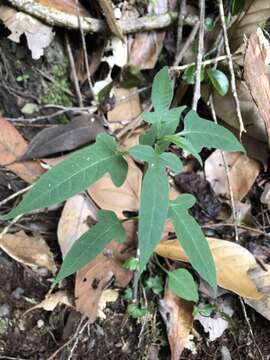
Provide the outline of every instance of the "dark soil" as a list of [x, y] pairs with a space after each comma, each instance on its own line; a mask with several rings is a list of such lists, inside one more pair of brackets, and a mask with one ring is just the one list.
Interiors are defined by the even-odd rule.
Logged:
[[[33, 271], [0, 252], [0, 359], [20, 359], [43, 360], [47, 359], [65, 344], [67, 344], [55, 357], [55, 359], [68, 359], [72, 351], [73, 360], [94, 359], [105, 360], [170, 359], [170, 353], [164, 326], [156, 305], [153, 314], [145, 324], [127, 317], [126, 305], [121, 296], [117, 302], [106, 309], [106, 319], [87, 326], [82, 334], [69, 341], [76, 334], [82, 315], [60, 304], [52, 313], [37, 309], [24, 315], [25, 311], [43, 300], [51, 285], [50, 275], [45, 271]], [[7, 117], [21, 117], [20, 109], [27, 103], [36, 101], [37, 94], [44, 93], [44, 77], [36, 70], [41, 68], [50, 72], [50, 62], [53, 52], [42, 60], [35, 62], [31, 59], [30, 53], [23, 44], [15, 45], [3, 37], [0, 43], [0, 113]], [[194, 324], [197, 333], [194, 337], [196, 353], [185, 350], [181, 359], [207, 360], [218, 359], [230, 359], [222, 356], [222, 346], [227, 346], [232, 360], [261, 359], [252, 338], [238, 298], [232, 295], [234, 302], [233, 326], [226, 330], [218, 340], [209, 343], [199, 323]], [[59, 215], [58, 211], [26, 218], [17, 225], [22, 227], [32, 234], [34, 230], [43, 234], [59, 263], [61, 259], [56, 236], [56, 228]], [[200, 200], [199, 204], [194, 213], [202, 224], [208, 222], [219, 213], [222, 206], [205, 183], [198, 184], [198, 180], [195, 176], [187, 182], [196, 184]], [[255, 339], [265, 359], [270, 358], [270, 327], [268, 321], [247, 306], [247, 312]], [[1, 167], [0, 172], [0, 200], [24, 187], [25, 183]], [[25, 126], [17, 127], [28, 140], [41, 128]], [[18, 84], [15, 77], [22, 73], [30, 76], [26, 84]], [[257, 239], [263, 242], [269, 258], [269, 246], [266, 239]], [[18, 71], [15, 62], [19, 59], [22, 65]], [[12, 206], [12, 202], [0, 209], [5, 211]], [[184, 186], [183, 179], [178, 178], [178, 184]], [[72, 348], [77, 338], [78, 342], [74, 350]], [[18, 231], [17, 226], [10, 231]], [[226, 236], [231, 236], [227, 231]], [[192, 193], [192, 189], [186, 190]], [[214, 235], [220, 235], [220, 231]]]

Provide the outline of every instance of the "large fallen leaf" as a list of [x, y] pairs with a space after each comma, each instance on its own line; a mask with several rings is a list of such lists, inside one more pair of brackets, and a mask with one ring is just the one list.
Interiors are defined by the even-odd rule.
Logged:
[[[224, 156], [228, 166], [228, 174], [234, 198], [234, 200], [240, 200], [248, 193], [260, 172], [260, 164], [256, 161], [247, 157], [247, 156], [238, 152], [224, 152]], [[230, 193], [227, 175], [223, 159], [222, 152], [218, 150], [216, 150], [209, 156], [205, 162], [205, 170], [206, 180], [209, 181], [216, 195], [221, 195], [230, 198]]]
[[57, 272], [56, 271], [56, 266], [54, 260], [53, 255], [50, 250], [44, 239], [39, 236], [33, 237], [28, 236], [22, 231], [14, 234], [7, 234], [3, 235], [0, 239], [0, 248], [17, 261], [25, 265], [33, 267], [39, 266], [40, 267], [45, 267], [53, 273]]
[[82, 6], [81, 1], [67, 0], [36, 0], [34, 1], [46, 7], [63, 12], [67, 14], [76, 15], [76, 17], [79, 13], [81, 16], [90, 16], [89, 12]]
[[262, 315], [269, 320], [270, 320], [270, 265], [264, 264], [264, 269], [258, 266], [250, 270], [248, 273], [249, 276], [256, 285], [259, 291], [260, 291], [264, 294], [263, 298], [259, 300], [245, 299], [245, 302], [255, 309], [258, 312]]
[[115, 130], [122, 127], [138, 117], [142, 113], [140, 102], [139, 95], [136, 88], [129, 89], [121, 88], [114, 88], [114, 92], [116, 103], [115, 107], [112, 110], [108, 111], [107, 116], [110, 127], [113, 130]]
[[[259, 27], [256, 32], [251, 35], [249, 39], [244, 62], [244, 75], [248, 86], [252, 96], [256, 104], [261, 117], [264, 122], [268, 136], [268, 143], [270, 143], [270, 115], [269, 111], [270, 93], [269, 65], [270, 59], [270, 44], [263, 34], [262, 30]], [[269, 17], [270, 15], [270, 4], [269, 6]]]
[[[258, 267], [255, 257], [246, 249], [236, 243], [214, 238], [207, 238], [208, 243], [214, 259], [217, 273], [217, 282], [220, 287], [227, 289], [239, 295], [249, 299], [255, 299], [257, 300], [262, 298], [263, 294], [257, 290], [256, 285], [250, 278], [248, 275], [248, 270]], [[180, 245], [178, 240], [164, 240], [156, 247], [155, 252], [159, 255], [166, 258], [188, 262], [188, 259], [183, 249]]]
[[75, 118], [67, 125], [59, 125], [51, 128], [47, 128], [41, 131], [31, 140], [25, 153], [19, 157], [18, 161], [41, 158], [57, 153], [69, 151], [90, 143], [94, 141], [98, 133], [106, 131], [102, 125], [101, 120], [98, 116], [92, 115], [82, 115]]
[[66, 291], [59, 291], [55, 293], [48, 293], [43, 301], [27, 310], [24, 314], [25, 315], [31, 311], [35, 309], [43, 309], [47, 311], [53, 311], [56, 307], [59, 304], [63, 304], [69, 307], [74, 307], [72, 301], [70, 297], [67, 293]]
[[11, 40], [17, 43], [20, 41], [20, 35], [25, 34], [27, 41], [28, 47], [31, 51], [33, 60], [39, 59], [44, 53], [44, 49], [49, 46], [49, 45], [53, 39], [54, 35], [52, 27], [46, 25], [35, 18], [29, 15], [22, 12], [19, 12], [12, 8], [5, 6], [0, 6], [0, 18], [4, 23], [7, 28], [11, 31], [11, 34], [7, 37]]
[[78, 272], [76, 276], [75, 291], [75, 301], [77, 310], [86, 315], [87, 315], [91, 323], [95, 321], [96, 319], [99, 307], [99, 302], [103, 292], [103, 290], [113, 282], [114, 286], [125, 288], [132, 278], [132, 272], [122, 267], [122, 262], [130, 256], [134, 256], [134, 252], [128, 250], [127, 244], [119, 244], [114, 241], [112, 241], [103, 252], [103, 253], [97, 256], [95, 260]]
[[177, 296], [167, 288], [165, 291], [164, 299], [160, 300], [160, 312], [163, 318], [166, 325], [167, 333], [171, 351], [171, 360], [179, 360], [182, 353], [189, 340], [189, 335], [192, 329], [193, 319], [193, 314], [192, 316], [194, 302], [184, 300]]
[[97, 219], [97, 209], [85, 195], [78, 194], [67, 201], [62, 212], [61, 217], [58, 224], [57, 233], [58, 237], [58, 241], [63, 257], [65, 256], [75, 241], [80, 238], [80, 236], [88, 230], [91, 224], [90, 221], [95, 222]]
[[110, 177], [106, 175], [96, 182], [87, 190], [91, 197], [99, 207], [106, 210], [110, 210], [115, 212], [119, 219], [124, 219], [123, 211], [132, 211], [130, 212], [138, 211], [139, 207], [139, 201], [141, 188], [142, 174], [141, 170], [137, 167], [133, 160], [129, 157], [126, 158], [128, 165], [128, 172], [127, 177], [125, 181], [121, 187], [116, 187], [113, 183]]
[[[0, 117], [0, 165], [4, 166], [14, 161], [26, 151], [27, 147], [27, 143], [13, 125], [3, 118]], [[29, 183], [33, 183], [44, 171], [41, 166], [37, 163], [32, 161], [26, 161], [28, 162], [16, 163], [6, 166], [6, 168], [13, 172], [25, 181]]]
[[270, 16], [270, 2], [267, 0], [247, 0], [245, 6], [243, 10], [240, 14], [237, 20], [233, 25], [229, 32], [230, 40], [231, 50], [234, 51], [240, 46], [244, 39], [244, 34], [247, 38], [252, 33], [256, 31], [258, 27], [265, 23]]

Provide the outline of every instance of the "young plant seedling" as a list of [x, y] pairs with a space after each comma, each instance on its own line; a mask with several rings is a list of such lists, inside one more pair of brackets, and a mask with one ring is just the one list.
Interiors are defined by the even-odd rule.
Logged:
[[[137, 280], [145, 268], [155, 248], [161, 239], [166, 219], [170, 218], [173, 223], [176, 234], [192, 266], [199, 274], [216, 291], [217, 285], [215, 265], [207, 242], [200, 227], [195, 220], [189, 213], [189, 209], [195, 204], [195, 198], [189, 194], [183, 194], [173, 201], [169, 201], [169, 186], [167, 168], [177, 172], [182, 171], [182, 164], [179, 158], [168, 150], [170, 142], [191, 154], [202, 164], [201, 158], [199, 154], [202, 148], [216, 148], [227, 151], [245, 151], [242, 146], [230, 131], [210, 121], [203, 119], [194, 111], [188, 112], [184, 119], [184, 127], [181, 132], [175, 133], [179, 123], [180, 116], [186, 106], [169, 109], [173, 96], [173, 87], [169, 77], [168, 68], [164, 67], [157, 74], [154, 79], [151, 97], [154, 108], [153, 112], [144, 113], [143, 118], [150, 126], [149, 130], [140, 138], [140, 144], [135, 146], [124, 152], [120, 149], [112, 136], [103, 133], [98, 135], [95, 144], [86, 147], [71, 154], [62, 162], [43, 175], [26, 195], [18, 206], [1, 218], [8, 219], [64, 201], [87, 188], [108, 172], [115, 186], [121, 186], [126, 179], [128, 167], [124, 155], [128, 154], [145, 165], [145, 173], [143, 178], [138, 219], [139, 262], [136, 266], [136, 276]], [[66, 256], [55, 280], [55, 284], [80, 269], [96, 257], [113, 238], [122, 243], [125, 239], [125, 231], [122, 223], [112, 211], [100, 210], [98, 214], [98, 223], [80, 237], [74, 244]], [[189, 300], [197, 301], [198, 297], [197, 287], [190, 273], [184, 269], [169, 271], [165, 270], [169, 278], [169, 287], [178, 295]]]

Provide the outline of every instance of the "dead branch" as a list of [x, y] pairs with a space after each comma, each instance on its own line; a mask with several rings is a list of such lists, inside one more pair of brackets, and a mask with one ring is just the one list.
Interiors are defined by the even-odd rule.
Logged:
[[[32, 0], [8, 0], [8, 2], [19, 10], [24, 12], [37, 18], [52, 26], [64, 27], [70, 29], [79, 29], [78, 18], [76, 15], [71, 15], [42, 5]], [[176, 22], [178, 18], [178, 12], [168, 12], [168, 13], [152, 16], [141, 17], [136, 19], [120, 20], [118, 23], [124, 34], [128, 34], [137, 32], [163, 29], [170, 26]], [[110, 31], [105, 21], [88, 17], [81, 17], [81, 27], [85, 33], [109, 33]], [[189, 15], [184, 17], [184, 24], [186, 25], [193, 26], [198, 21], [198, 17], [195, 15]]]

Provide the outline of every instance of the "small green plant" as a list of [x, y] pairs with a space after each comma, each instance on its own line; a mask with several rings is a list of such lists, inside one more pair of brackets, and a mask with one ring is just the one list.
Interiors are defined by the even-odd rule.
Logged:
[[[181, 244], [192, 266], [199, 274], [216, 291], [217, 286], [215, 265], [208, 244], [200, 227], [195, 220], [189, 213], [189, 209], [195, 204], [195, 198], [189, 194], [183, 194], [173, 201], [169, 201], [169, 185], [167, 169], [178, 172], [183, 168], [180, 159], [168, 150], [171, 143], [195, 156], [201, 164], [200, 151], [204, 148], [217, 148], [227, 151], [245, 151], [242, 146], [231, 132], [221, 126], [202, 118], [195, 111], [189, 111], [184, 119], [184, 127], [182, 131], [175, 133], [179, 123], [180, 116], [186, 108], [185, 106], [169, 109], [173, 96], [173, 87], [169, 77], [168, 68], [164, 67], [155, 77], [153, 84], [151, 97], [154, 108], [154, 112], [147, 112], [143, 114], [143, 118], [150, 126], [149, 130], [140, 138], [140, 144], [132, 147], [127, 152], [119, 149], [115, 140], [112, 136], [102, 133], [97, 136], [96, 143], [75, 152], [69, 156], [61, 163], [43, 175], [26, 195], [18, 206], [9, 213], [1, 217], [7, 219], [61, 202], [84, 190], [108, 172], [115, 186], [121, 186], [126, 179], [128, 166], [124, 156], [128, 154], [144, 164], [145, 170], [142, 184], [138, 222], [139, 263], [132, 261], [128, 264], [136, 267], [135, 282], [137, 282], [145, 268], [155, 248], [161, 239], [166, 219], [170, 218], [174, 225], [177, 238], [181, 240]], [[124, 241], [126, 236], [123, 223], [131, 219], [119, 220], [113, 211], [100, 210], [98, 214], [98, 223], [86, 232], [76, 241], [67, 255], [55, 280], [55, 284], [80, 269], [96, 257], [111, 240]], [[178, 295], [186, 299], [197, 301], [198, 297], [196, 284], [191, 274], [185, 269], [170, 271], [163, 268], [169, 279], [169, 287]]]
[[21, 74], [23, 75], [20, 75], [16, 77], [16, 81], [20, 83], [23, 83], [23, 86], [26, 86], [29, 79], [30, 78], [29, 75], [25, 74]]

